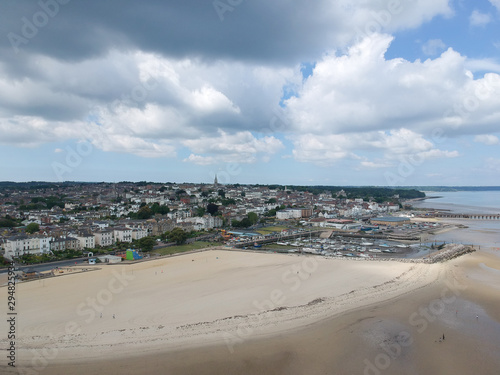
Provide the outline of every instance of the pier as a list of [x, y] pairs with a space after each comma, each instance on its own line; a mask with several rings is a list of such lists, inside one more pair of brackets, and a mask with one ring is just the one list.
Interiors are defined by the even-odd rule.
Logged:
[[435, 217], [440, 218], [466, 219], [477, 220], [500, 220], [500, 214], [473, 213], [470, 214], [462, 213], [438, 212], [432, 215]]
[[294, 234], [286, 235], [279, 235], [267, 237], [259, 239], [255, 239], [243, 242], [232, 244], [235, 248], [239, 248], [251, 246], [255, 244], [261, 245], [274, 242], [300, 238], [315, 237], [319, 237], [323, 231], [320, 230], [318, 231], [302, 232]]

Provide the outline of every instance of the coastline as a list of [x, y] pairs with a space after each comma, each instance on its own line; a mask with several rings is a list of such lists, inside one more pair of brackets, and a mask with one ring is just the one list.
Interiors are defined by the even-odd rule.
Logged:
[[[103, 306], [104, 318], [100, 318], [96, 309], [90, 322], [85, 303], [87, 296], [71, 298], [71, 284], [86, 283], [88, 289], [95, 288], [89, 295], [104, 296], [99, 286], [112, 275], [116, 266], [86, 274], [76, 274], [64, 278], [45, 280], [45, 285], [35, 282], [18, 285], [18, 294], [24, 296], [25, 301], [22, 306], [24, 327], [20, 332], [19, 344], [19, 366], [30, 366], [29, 352], [49, 347], [57, 349], [57, 357], [47, 365], [46, 373], [53, 373], [52, 367], [59, 363], [67, 364], [77, 359], [86, 363], [98, 361], [105, 356], [119, 360], [144, 352], [163, 352], [217, 344], [226, 346], [226, 352], [231, 353], [229, 346], [262, 337], [274, 337], [366, 305], [397, 297], [432, 282], [442, 265], [434, 265], [393, 262], [365, 262], [273, 254], [244, 253], [216, 250], [208, 252], [126, 266], [127, 273], [135, 275], [125, 290], [115, 296], [108, 306]], [[199, 264], [206, 272], [193, 282], [193, 273], [185, 272], [190, 267], [195, 274], [199, 274]], [[164, 282], [176, 284], [169, 293], [162, 291]], [[80, 329], [68, 333], [65, 326], [70, 321]], [[63, 299], [73, 308], [57, 307]], [[134, 307], [128, 302], [132, 296], [140, 307]], [[110, 319], [111, 311], [118, 311], [120, 316]], [[169, 309], [169, 312], [151, 312], [155, 310]], [[154, 278], [160, 279], [161, 284], [153, 284]], [[203, 261], [215, 270], [206, 269]], [[161, 301], [161, 294], [170, 300]], [[175, 300], [180, 306], [171, 306]], [[148, 298], [139, 298], [146, 293]]]
[[[64, 358], [61, 351], [58, 357], [49, 361], [39, 374], [80, 374], [89, 373], [152, 374], [156, 373], [189, 374], [214, 374], [227, 373], [250, 374], [331, 374], [346, 373], [365, 374], [382, 373], [391, 375], [405, 373], [411, 368], [417, 373], [496, 374], [500, 360], [495, 354], [500, 348], [499, 336], [493, 336], [500, 328], [500, 315], [495, 303], [499, 290], [489, 285], [487, 281], [497, 281], [500, 276], [491, 270], [487, 279], [478, 279], [480, 264], [488, 264], [492, 269], [500, 270], [500, 257], [497, 250], [487, 249], [448, 262], [430, 266], [423, 278], [413, 270], [397, 279], [405, 286], [393, 280], [378, 287], [382, 293], [367, 300], [367, 295], [360, 292], [348, 293], [343, 309], [333, 312], [328, 309], [321, 311], [319, 303], [299, 307], [309, 316], [299, 324], [295, 320], [276, 329], [284, 314], [294, 312], [294, 308], [266, 313], [279, 319], [266, 318], [269, 327], [236, 342], [232, 353], [221, 339], [207, 340], [199, 341], [199, 337], [191, 343], [175, 346], [141, 344], [140, 349], [129, 351], [117, 345], [112, 353], [102, 352], [99, 357], [85, 358], [86, 347], [72, 348], [74, 353], [79, 352], [78, 358]], [[378, 368], [376, 364], [383, 364], [384, 354], [390, 358], [387, 368]], [[228, 327], [218, 322], [218, 330]], [[446, 334], [446, 341], [440, 341], [441, 334]], [[425, 319], [424, 309], [430, 318]], [[197, 326], [188, 329], [201, 328]]]
[[[481, 250], [444, 263], [428, 264], [330, 259], [283, 254], [264, 254], [218, 250], [158, 259], [124, 266], [136, 276], [105, 308], [105, 318], [94, 317], [89, 324], [75, 312], [75, 307], [87, 298], [98, 295], [113, 276], [112, 270], [123, 266], [104, 267], [102, 278], [73, 274], [49, 286], [34, 282], [20, 285], [20, 293], [28, 302], [23, 307], [23, 320], [36, 323], [25, 326], [18, 344], [19, 366], [29, 373], [32, 369], [38, 374], [155, 374], [160, 373], [209, 375], [224, 373], [253, 374], [386, 374], [417, 373], [496, 374], [500, 364], [500, 312], [496, 306], [500, 293], [500, 248], [484, 245]], [[493, 244], [494, 232], [483, 229], [463, 227], [467, 220], [421, 219], [450, 225], [425, 235], [425, 241], [441, 236], [466, 239], [468, 244], [481, 240]], [[73, 307], [64, 310], [49, 294], [50, 287]], [[86, 285], [87, 294], [72, 299], [72, 285]], [[82, 331], [68, 334], [64, 325], [75, 321]], [[135, 300], [141, 307], [130, 306], [126, 300]], [[112, 311], [120, 311], [116, 319], [109, 319]], [[40, 311], [35, 306], [50, 304]], [[56, 355], [42, 356], [44, 350]]]

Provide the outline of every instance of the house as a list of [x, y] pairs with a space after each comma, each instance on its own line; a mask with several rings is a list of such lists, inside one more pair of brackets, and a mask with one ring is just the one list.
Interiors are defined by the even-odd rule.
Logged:
[[94, 235], [87, 233], [83, 233], [81, 234], [76, 237], [79, 242], [79, 248], [81, 249], [85, 249], [85, 248], [89, 249], [95, 248], [95, 239]]
[[15, 257], [19, 257], [25, 254], [32, 254], [37, 255], [50, 252], [50, 243], [51, 237], [37, 236], [18, 235], [6, 238], [4, 246], [5, 250], [4, 258], [11, 260]]
[[66, 236], [62, 237], [59, 237], [51, 239], [50, 244], [50, 250], [53, 251], [63, 251], [68, 249], [77, 250], [80, 248], [80, 242], [77, 238]]
[[95, 232], [94, 231], [95, 244], [103, 247], [112, 245], [115, 243], [115, 239], [113, 234], [113, 230], [100, 230]]
[[124, 227], [116, 227], [114, 228], [113, 229], [113, 234], [116, 242], [132, 242], [132, 229]]
[[148, 236], [148, 231], [145, 229], [139, 228], [136, 228], [132, 229], [132, 239], [137, 240], [138, 240], [147, 236]]

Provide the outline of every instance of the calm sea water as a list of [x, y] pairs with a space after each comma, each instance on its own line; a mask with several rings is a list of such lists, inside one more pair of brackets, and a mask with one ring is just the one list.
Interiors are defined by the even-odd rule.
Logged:
[[[434, 196], [439, 198], [423, 200], [414, 204], [415, 207], [440, 209], [458, 213], [489, 213], [500, 214], [500, 191], [474, 192], [462, 191], [460, 192], [429, 192], [425, 194], [428, 196]], [[455, 222], [469, 226], [467, 228], [439, 234], [433, 240], [460, 243], [473, 244], [487, 246], [496, 248], [500, 248], [500, 220], [496, 221], [492, 220], [452, 220]]]
[[441, 209], [459, 213], [493, 213], [500, 214], [500, 191], [471, 192], [469, 191], [460, 191], [458, 192], [426, 192], [427, 197], [438, 197], [433, 199], [429, 199], [415, 203], [414, 207]]

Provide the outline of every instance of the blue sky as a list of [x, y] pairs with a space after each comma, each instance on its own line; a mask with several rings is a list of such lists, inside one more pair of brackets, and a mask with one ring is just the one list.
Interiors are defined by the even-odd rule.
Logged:
[[188, 0], [182, 2], [150, 0], [141, 3], [125, 0], [71, 2], [48, 0], [39, 4], [30, 1], [4, 2], [0, 5], [0, 118], [0, 180], [27, 181], [33, 180], [211, 182], [216, 172], [222, 182], [312, 185], [500, 185], [500, 0], [458, 1], [439, 0], [309, 1], [239, 2]]

